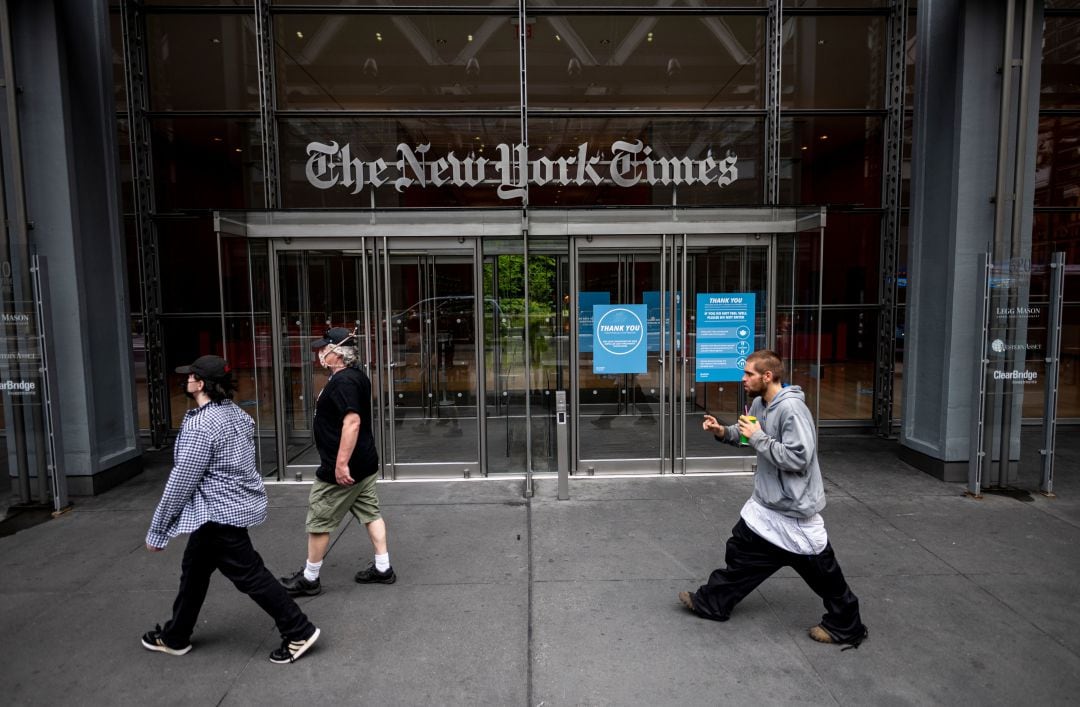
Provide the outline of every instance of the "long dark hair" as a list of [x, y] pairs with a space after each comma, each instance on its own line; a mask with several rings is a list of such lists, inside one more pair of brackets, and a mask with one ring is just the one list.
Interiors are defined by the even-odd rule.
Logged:
[[204, 388], [203, 392], [215, 403], [219, 403], [225, 400], [232, 400], [233, 395], [236, 390], [236, 384], [231, 373], [227, 373], [222, 379], [207, 379], [199, 378], [204, 384]]

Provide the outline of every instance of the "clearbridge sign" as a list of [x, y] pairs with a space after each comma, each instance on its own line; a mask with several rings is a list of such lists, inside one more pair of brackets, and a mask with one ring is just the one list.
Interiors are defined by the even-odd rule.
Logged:
[[311, 142], [305, 147], [308, 158], [305, 170], [307, 181], [317, 189], [345, 188], [358, 195], [366, 186], [375, 189], [390, 183], [398, 193], [413, 187], [470, 186], [495, 183], [498, 197], [507, 200], [525, 198], [527, 185], [599, 185], [607, 180], [619, 187], [632, 187], [641, 183], [652, 185], [715, 185], [718, 189], [732, 184], [738, 178], [737, 155], [729, 149], [724, 157], [716, 159], [710, 149], [703, 159], [654, 157], [652, 148], [640, 141], [630, 142], [619, 140], [611, 144], [609, 154], [591, 151], [588, 142], [581, 143], [573, 155], [553, 159], [546, 157], [529, 160], [525, 145], [497, 144], [498, 158], [479, 157], [472, 153], [460, 158], [453, 151], [435, 159], [430, 153], [430, 143], [418, 145], [414, 148], [402, 142], [396, 148], [397, 160], [378, 159], [366, 161], [354, 156], [350, 144]]

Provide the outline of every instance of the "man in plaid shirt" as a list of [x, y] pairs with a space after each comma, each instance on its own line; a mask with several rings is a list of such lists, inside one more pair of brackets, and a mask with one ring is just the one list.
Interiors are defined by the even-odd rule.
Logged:
[[282, 637], [282, 646], [269, 654], [272, 663], [292, 663], [311, 647], [321, 632], [314, 626], [268, 570], [253, 547], [247, 529], [264, 521], [267, 514], [267, 496], [255, 462], [254, 421], [230, 400], [235, 386], [228, 364], [219, 356], [200, 356], [193, 364], [174, 369], [187, 377], [184, 392], [198, 404], [186, 413], [174, 447], [174, 466], [146, 537], [146, 548], [153, 553], [163, 550], [171, 538], [184, 533], [191, 533], [182, 561], [180, 585], [170, 620], [143, 635], [142, 644], [146, 649], [181, 656], [191, 650], [190, 640], [214, 570], [218, 570], [273, 618]]

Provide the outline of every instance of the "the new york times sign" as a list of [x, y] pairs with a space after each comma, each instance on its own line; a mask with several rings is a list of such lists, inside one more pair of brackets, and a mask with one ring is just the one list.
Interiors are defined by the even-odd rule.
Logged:
[[409, 188], [441, 187], [445, 185], [474, 187], [487, 184], [494, 186], [500, 199], [524, 199], [527, 185], [600, 185], [606, 181], [619, 187], [631, 187], [643, 183], [651, 185], [711, 185], [722, 189], [738, 179], [737, 155], [731, 151], [718, 160], [709, 150], [703, 159], [655, 157], [651, 148], [640, 141], [619, 141], [611, 143], [609, 154], [591, 151], [588, 142], [579, 144], [575, 154], [554, 159], [543, 157], [529, 161], [525, 145], [497, 145], [498, 158], [490, 159], [470, 153], [460, 158], [452, 151], [442, 157], [430, 155], [430, 143], [412, 147], [403, 143], [396, 146], [397, 161], [378, 159], [366, 161], [354, 156], [350, 144], [312, 142], [307, 145], [306, 179], [316, 189], [344, 188], [356, 195], [366, 188], [376, 189], [388, 184], [400, 193]]

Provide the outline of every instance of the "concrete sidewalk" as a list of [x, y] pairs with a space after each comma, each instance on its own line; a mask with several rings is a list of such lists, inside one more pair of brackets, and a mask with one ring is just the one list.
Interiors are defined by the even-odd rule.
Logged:
[[[0, 665], [0, 694], [5, 704], [273, 704], [709, 705], [724, 704], [1074, 704], [1080, 689], [1080, 519], [1079, 444], [1061, 434], [1054, 498], [964, 497], [962, 485], [941, 483], [897, 460], [895, 443], [868, 438], [822, 437], [822, 464], [830, 497], [825, 519], [838, 557], [860, 601], [871, 638], [856, 651], [814, 643], [805, 634], [823, 613], [819, 601], [792, 571], [778, 573], [746, 599], [726, 624], [701, 620], [682, 609], [675, 594], [696, 587], [722, 562], [724, 542], [752, 485], [748, 477], [678, 477], [639, 479], [572, 479], [570, 501], [556, 501], [554, 480], [540, 480], [532, 501], [523, 500], [520, 480], [380, 484], [397, 585], [357, 586], [351, 576], [372, 554], [365, 533], [352, 521], [338, 533], [323, 569], [324, 594], [300, 602], [324, 634], [311, 652], [294, 665], [273, 665], [266, 656], [280, 641], [268, 616], [216, 575], [188, 656], [175, 657], [149, 652], [140, 646], [139, 635], [166, 619], [175, 593], [184, 537], [157, 555], [142, 549], [146, 528], [168, 472], [168, 453], [158, 453], [149, 471], [105, 495], [79, 501], [72, 513], [0, 540], [0, 629], [5, 649]], [[276, 575], [297, 570], [305, 553], [306, 486], [275, 486], [269, 522], [253, 530], [255, 545]], [[1037, 488], [1034, 474], [1026, 474], [1025, 487]]]

